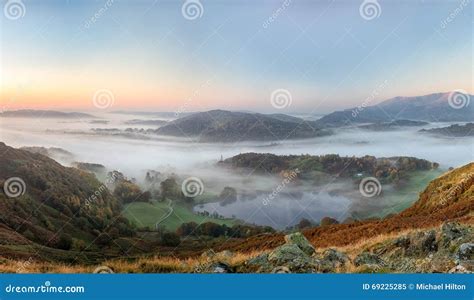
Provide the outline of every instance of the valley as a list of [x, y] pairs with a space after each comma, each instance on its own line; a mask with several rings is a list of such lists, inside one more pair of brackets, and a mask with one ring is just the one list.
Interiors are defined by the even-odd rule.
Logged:
[[[347, 115], [336, 112], [317, 119], [285, 114], [265, 114], [216, 110], [175, 116], [171, 113], [116, 112], [100, 113], [15, 111], [1, 114], [0, 179], [4, 188], [0, 196], [0, 271], [10, 271], [14, 261], [27, 261], [31, 270], [70, 272], [88, 271], [94, 266], [106, 264], [118, 272], [214, 272], [214, 263], [224, 263], [230, 272], [271, 272], [282, 263], [290, 272], [372, 272], [366, 265], [355, 262], [362, 253], [361, 240], [369, 239], [368, 249], [377, 249], [379, 241], [392, 241], [405, 234], [414, 243], [420, 243], [416, 231], [434, 230], [437, 240], [443, 232], [443, 222], [460, 222], [470, 230], [474, 197], [472, 189], [472, 150], [471, 119], [466, 115], [445, 115], [444, 122], [435, 122], [423, 116], [436, 113], [443, 114], [445, 95], [417, 97], [414, 103], [432, 101], [435, 106], [417, 119], [407, 111], [394, 121], [381, 116], [376, 107], [368, 108], [358, 121], [345, 122]], [[317, 251], [306, 257], [294, 247], [305, 247], [289, 241], [299, 231]], [[334, 248], [348, 256], [344, 269], [325, 261]], [[381, 104], [384, 109], [395, 113], [400, 103], [392, 99]], [[452, 255], [440, 246], [439, 259], [451, 262]], [[292, 265], [286, 251], [305, 264], [303, 269]], [[409, 264], [404, 270], [392, 265], [386, 271], [395, 272], [417, 269]], [[414, 257], [408, 248], [403, 248], [410, 263]], [[10, 192], [6, 188], [14, 178], [16, 186]], [[382, 254], [376, 254], [382, 260], [395, 260]], [[455, 137], [446, 142], [447, 133]], [[377, 267], [376, 271], [385, 270], [385, 265]], [[184, 260], [190, 262], [186, 268], [182, 266]]]

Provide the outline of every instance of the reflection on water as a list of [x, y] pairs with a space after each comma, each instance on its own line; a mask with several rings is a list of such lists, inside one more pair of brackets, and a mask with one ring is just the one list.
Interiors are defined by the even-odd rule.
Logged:
[[216, 212], [220, 215], [227, 217], [236, 217], [246, 222], [261, 225], [268, 225], [278, 229], [282, 229], [297, 224], [303, 217], [317, 223], [324, 217], [329, 216], [337, 219], [341, 221], [348, 217], [351, 204], [351, 200], [343, 196], [330, 195], [326, 192], [303, 192], [298, 194], [280, 193], [273, 199], [267, 202], [268, 194], [262, 194], [250, 199], [242, 199], [241, 197], [235, 202], [223, 206], [219, 203], [209, 203], [195, 206], [195, 211], [201, 212], [205, 211], [212, 212]]

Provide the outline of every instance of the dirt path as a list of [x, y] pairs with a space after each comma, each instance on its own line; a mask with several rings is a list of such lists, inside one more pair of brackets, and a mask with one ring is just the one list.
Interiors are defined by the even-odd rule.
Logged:
[[172, 201], [170, 199], [166, 199], [168, 200], [168, 209], [169, 209], [168, 213], [164, 216], [155, 224], [155, 228], [158, 229], [159, 225], [169, 217], [173, 214], [174, 210], [173, 206], [172, 205]]

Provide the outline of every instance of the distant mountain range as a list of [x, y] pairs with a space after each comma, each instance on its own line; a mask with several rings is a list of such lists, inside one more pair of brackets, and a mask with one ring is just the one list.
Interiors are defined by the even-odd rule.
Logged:
[[[116, 111], [112, 113], [130, 115], [137, 114], [174, 119], [167, 123], [162, 120], [142, 120], [136, 119], [125, 122], [130, 125], [154, 125], [160, 128], [148, 129], [146, 133], [189, 138], [202, 142], [274, 141], [290, 139], [300, 139], [317, 137], [331, 134], [331, 127], [356, 126], [364, 129], [380, 131], [395, 129], [408, 126], [422, 126], [429, 122], [474, 122], [474, 104], [469, 103], [473, 100], [473, 95], [457, 93], [438, 93], [423, 96], [411, 97], [396, 97], [371, 106], [365, 105], [351, 109], [333, 112], [315, 121], [306, 120], [301, 118], [284, 114], [267, 114], [219, 110], [214, 110], [203, 112], [180, 114], [176, 120], [176, 113], [166, 112], [148, 112]], [[52, 118], [72, 119], [77, 118], [96, 118], [91, 114], [77, 112], [64, 112], [48, 110], [17, 110], [3, 112], [0, 116], [7, 117]]]
[[190, 137], [199, 141], [210, 142], [233, 142], [249, 140], [271, 141], [287, 139], [310, 138], [329, 134], [329, 131], [318, 128], [314, 122], [307, 122], [302, 119], [282, 114], [267, 114], [236, 112], [221, 110], [213, 110], [211, 111], [197, 113], [177, 119], [163, 126], [156, 130], [156, 134], [186, 137]]
[[109, 112], [113, 114], [132, 115], [139, 115], [151, 117], [165, 118], [168, 119], [174, 119], [178, 117], [183, 117], [191, 114], [193, 113], [179, 113], [179, 114], [175, 112], [163, 112], [143, 111], [127, 111], [122, 110], [118, 111], [115, 111]]
[[315, 122], [321, 126], [341, 126], [350, 125], [356, 123], [368, 123], [389, 122], [401, 119], [405, 119], [417, 121], [440, 122], [455, 122], [459, 121], [463, 122], [474, 121], [474, 104], [469, 104], [473, 99], [473, 95], [465, 94], [439, 93], [429, 95], [412, 97], [396, 97], [371, 106], [363, 106], [334, 112], [327, 115]]
[[65, 112], [49, 110], [36, 110], [26, 109], [24, 110], [18, 110], [6, 111], [0, 114], [1, 117], [12, 117], [35, 118], [60, 118], [69, 119], [74, 118], [72, 119], [89, 118], [97, 118], [94, 116], [86, 113], [76, 112]]

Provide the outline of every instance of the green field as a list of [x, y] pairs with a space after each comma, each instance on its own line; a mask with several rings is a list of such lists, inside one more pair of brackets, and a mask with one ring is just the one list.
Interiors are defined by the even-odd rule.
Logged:
[[154, 229], [157, 222], [161, 221], [160, 226], [164, 227], [168, 230], [174, 231], [183, 223], [194, 221], [199, 224], [205, 222], [213, 222], [219, 224], [224, 224], [231, 226], [237, 223], [237, 221], [233, 219], [217, 219], [210, 217], [200, 216], [193, 213], [192, 207], [181, 203], [174, 203], [172, 213], [166, 219], [162, 220], [166, 216], [170, 213], [169, 202], [165, 201], [152, 201], [152, 203], [138, 202], [128, 204], [124, 209], [123, 215], [138, 227], [140, 228], [149, 227]]
[[383, 198], [383, 202], [387, 204], [387, 208], [382, 210], [377, 213], [366, 216], [358, 216], [363, 218], [374, 217], [383, 217], [392, 213], [397, 213], [409, 207], [418, 200], [420, 194], [432, 180], [444, 173], [442, 170], [436, 169], [437, 170], [421, 171], [416, 171], [411, 173], [407, 182], [402, 188], [395, 190], [384, 191]]

